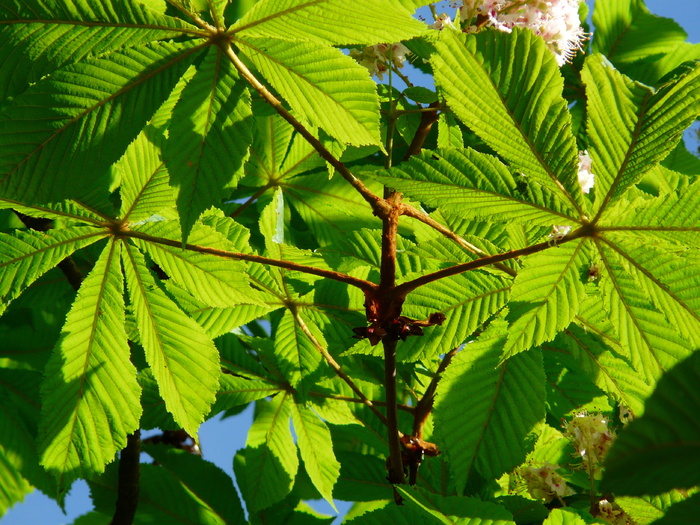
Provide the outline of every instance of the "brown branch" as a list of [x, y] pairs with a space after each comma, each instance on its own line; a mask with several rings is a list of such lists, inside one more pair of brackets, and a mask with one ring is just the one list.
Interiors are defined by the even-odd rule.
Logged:
[[[373, 283], [338, 272], [304, 265], [288, 261], [274, 259], [252, 254], [233, 252], [186, 243], [184, 249], [200, 253], [212, 255], [228, 259], [250, 261], [314, 275], [338, 281], [358, 288], [366, 292], [374, 291], [377, 286]], [[149, 235], [138, 231], [122, 228], [114, 233], [123, 237], [130, 237], [177, 248], [183, 248], [182, 242], [178, 241]]]
[[413, 436], [422, 440], [423, 433], [423, 429], [433, 408], [436, 389], [442, 373], [445, 371], [459, 350], [456, 348], [446, 354], [442, 360], [434, 376], [420, 400], [417, 403], [414, 412]]
[[140, 451], [141, 447], [140, 438], [140, 431], [136, 430], [134, 433], [127, 436], [127, 446], [121, 451], [119, 463], [119, 477], [118, 492], [115, 511], [110, 525], [132, 525], [135, 516], [139, 499], [140, 465]]
[[371, 207], [376, 215], [386, 214], [389, 210], [388, 204], [381, 198], [368, 189], [361, 180], [354, 176], [344, 164], [338, 159], [301, 123], [283, 106], [282, 102], [273, 95], [252, 73], [236, 54], [229, 43], [223, 49], [226, 54], [238, 71], [246, 80], [276, 112], [290, 124], [317, 152], [321, 157], [337, 170], [337, 171], [364, 199]]
[[425, 141], [434, 124], [439, 118], [438, 112], [439, 102], [433, 102], [429, 107], [434, 109], [430, 112], [424, 112], [421, 116], [421, 121], [409, 147], [405, 155], [404, 160], [408, 159], [412, 156], [417, 155], [421, 151]]
[[308, 327], [299, 314], [295, 305], [288, 305], [289, 309], [301, 329], [304, 333], [335, 372], [353, 391], [358, 396], [359, 400], [371, 410], [380, 420], [384, 425], [388, 425], [387, 419], [384, 415], [364, 394], [354, 382], [344, 371], [340, 365], [320, 343], [311, 332]]
[[460, 264], [434, 272], [404, 283], [396, 287], [392, 292], [399, 298], [405, 298], [407, 294], [419, 287], [441, 279], [514, 258], [533, 254], [590, 234], [587, 227], [583, 227], [576, 231], [555, 242], [551, 240], [524, 248], [482, 258], [465, 263]]

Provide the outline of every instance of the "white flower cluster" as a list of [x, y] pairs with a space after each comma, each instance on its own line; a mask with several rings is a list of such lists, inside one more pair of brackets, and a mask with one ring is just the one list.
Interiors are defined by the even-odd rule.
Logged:
[[577, 453], [583, 460], [583, 467], [591, 478], [595, 478], [601, 471], [603, 460], [616, 437], [615, 432], [608, 427], [609, 420], [601, 414], [590, 415], [584, 412], [575, 415], [565, 426], [565, 433], [572, 443]]
[[381, 81], [383, 78], [383, 74], [389, 69], [391, 64], [398, 68], [402, 68], [406, 60], [406, 56], [409, 52], [408, 48], [399, 42], [394, 44], [379, 44], [361, 49], [351, 49], [350, 56], [355, 59], [358, 63], [368, 69], [371, 75], [376, 75]]
[[[581, 0], [464, 0], [459, 14], [463, 21], [471, 21], [476, 18], [478, 26], [485, 25], [509, 32], [515, 27], [529, 28], [544, 39], [550, 49], [555, 54], [559, 67], [571, 60], [578, 50], [582, 49], [582, 43], [587, 36], [580, 25], [578, 9]], [[470, 30], [475, 30], [477, 26], [471, 26]]]
[[555, 498], [560, 499], [574, 493], [567, 485], [563, 478], [556, 472], [558, 465], [551, 465], [545, 462], [543, 466], [539, 468], [531, 467], [523, 467], [518, 470], [518, 474], [525, 480], [528, 492], [534, 499], [542, 499], [546, 502], [550, 502]]

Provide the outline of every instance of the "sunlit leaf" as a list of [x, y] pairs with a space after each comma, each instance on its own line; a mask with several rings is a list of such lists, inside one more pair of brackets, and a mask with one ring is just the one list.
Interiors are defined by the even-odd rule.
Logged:
[[59, 478], [59, 486], [66, 487], [75, 477], [89, 477], [103, 471], [105, 467], [126, 444], [126, 435], [138, 428], [141, 411], [139, 400], [140, 388], [136, 380], [136, 370], [130, 359], [130, 350], [125, 329], [124, 290], [119, 258], [121, 242], [112, 240], [104, 249], [93, 269], [85, 279], [66, 321], [62, 335], [47, 365], [45, 380], [42, 386], [42, 421], [39, 437], [42, 464]]

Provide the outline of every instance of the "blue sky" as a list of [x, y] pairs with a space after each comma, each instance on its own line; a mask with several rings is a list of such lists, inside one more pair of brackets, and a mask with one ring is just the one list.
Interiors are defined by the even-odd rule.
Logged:
[[[16, 505], [0, 520], [1, 525], [26, 525], [30, 524], [57, 525], [70, 523], [77, 517], [89, 511], [92, 507], [89, 497], [87, 486], [84, 482], [77, 482], [66, 500], [66, 515], [63, 514], [57, 504], [37, 491], [27, 496], [24, 503]], [[247, 430], [252, 421], [252, 409], [248, 408], [241, 415], [221, 421], [218, 417], [204, 424], [200, 432], [200, 438], [205, 458], [213, 462], [233, 477], [232, 461], [235, 451], [244, 446]], [[646, 3], [651, 12], [658, 15], [675, 19], [688, 33], [690, 42], [700, 42], [700, 2], [696, 0], [647, 0]], [[319, 510], [331, 513], [330, 507], [325, 503]], [[347, 506], [339, 505], [341, 512], [346, 511]]]

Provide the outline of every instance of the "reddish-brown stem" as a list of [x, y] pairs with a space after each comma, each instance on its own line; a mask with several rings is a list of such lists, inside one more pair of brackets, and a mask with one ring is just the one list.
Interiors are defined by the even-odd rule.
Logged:
[[273, 95], [252, 73], [228, 44], [223, 50], [241, 75], [281, 117], [287, 121], [317, 152], [322, 158], [335, 168], [340, 175], [367, 201], [376, 215], [388, 212], [388, 206], [383, 199], [376, 195], [364, 185], [362, 181], [353, 175], [343, 163], [327, 150], [319, 140], [283, 106], [282, 102]]
[[[380, 282], [376, 298], [379, 306], [380, 322], [390, 322], [400, 315], [402, 301], [395, 300], [392, 292], [395, 286], [396, 274], [396, 246], [400, 213], [401, 194], [385, 189], [385, 199], [391, 206], [391, 212], [382, 217], [383, 222], [382, 239], [382, 254], [380, 272]], [[382, 340], [384, 352], [385, 382], [385, 396], [388, 426], [389, 459], [388, 466], [390, 484], [405, 484], [405, 477], [402, 460], [402, 452], [398, 422], [396, 368], [396, 353], [397, 339], [386, 337]]]
[[[183, 249], [230, 259], [254, 262], [319, 276], [345, 283], [370, 293], [378, 287], [373, 283], [338, 272], [299, 264], [288, 261], [279, 260], [251, 254], [232, 252], [187, 243]], [[152, 236], [135, 230], [123, 229], [116, 232], [119, 236], [135, 238], [155, 243], [178, 248], [183, 248], [181, 241]]]
[[551, 248], [556, 245], [562, 244], [583, 236], [580, 229], [556, 242], [548, 241], [524, 248], [486, 257], [440, 270], [401, 284], [394, 289], [394, 294], [399, 298], [405, 298], [407, 294], [419, 287], [441, 279], [500, 262], [518, 257], [529, 255]]
[[411, 156], [416, 155], [421, 151], [424, 143], [432, 127], [439, 117], [438, 112], [439, 102], [430, 103], [430, 107], [435, 109], [431, 112], [424, 112], [421, 116], [421, 121], [409, 147], [405, 155], [404, 160], [408, 160]]
[[423, 439], [423, 429], [433, 408], [436, 389], [442, 373], [445, 371], [458, 351], [456, 348], [446, 354], [442, 360], [431, 382], [421, 398], [417, 403], [414, 412], [413, 436], [419, 439]]

